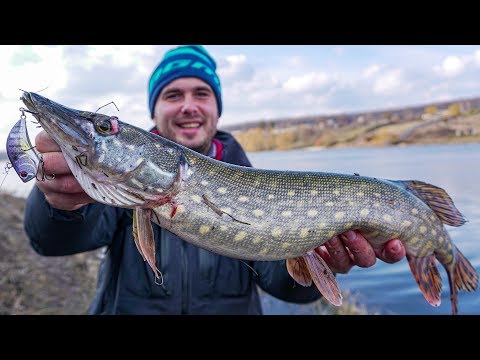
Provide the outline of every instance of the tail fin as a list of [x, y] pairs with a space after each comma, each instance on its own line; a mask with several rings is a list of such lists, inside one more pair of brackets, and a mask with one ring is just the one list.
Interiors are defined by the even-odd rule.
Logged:
[[469, 292], [475, 291], [477, 289], [479, 277], [475, 269], [471, 264], [460, 251], [456, 247], [457, 256], [457, 260], [455, 265], [455, 269], [454, 280], [456, 290], [465, 290]]
[[458, 313], [457, 302], [458, 304], [457, 295], [461, 289], [471, 292], [477, 289], [479, 277], [475, 269], [468, 260], [454, 244], [456, 255], [455, 265], [452, 267], [445, 267], [448, 276], [450, 287], [450, 296], [452, 307], [452, 314], [456, 315]]

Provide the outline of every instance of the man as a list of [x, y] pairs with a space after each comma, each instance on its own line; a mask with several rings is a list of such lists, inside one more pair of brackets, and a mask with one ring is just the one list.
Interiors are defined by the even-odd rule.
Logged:
[[[153, 273], [136, 248], [132, 235], [132, 210], [112, 207], [97, 203], [84, 192], [70, 171], [57, 144], [51, 140], [44, 131], [36, 137], [36, 147], [43, 155], [46, 172], [56, 174], [53, 181], [38, 181], [27, 200], [25, 215], [25, 229], [35, 250], [40, 254], [48, 256], [68, 255], [91, 250], [106, 246], [107, 250], [100, 268], [96, 294], [89, 309], [89, 314], [261, 314], [262, 310], [256, 285], [279, 299], [292, 302], [305, 303], [318, 299], [321, 295], [314, 285], [305, 288], [295, 283], [287, 272], [285, 261], [261, 262], [246, 262], [218, 255], [197, 247], [153, 224], [157, 253], [157, 266], [163, 277], [163, 285], [155, 284]], [[216, 63], [202, 46], [182, 46], [169, 51], [152, 74], [149, 83], [149, 109], [156, 126], [152, 131], [198, 152], [229, 163], [251, 166], [245, 153], [237, 141], [228, 133], [216, 129], [222, 110], [222, 102], [220, 82], [216, 73]], [[396, 262], [406, 254], [399, 240], [392, 240], [382, 249], [374, 250], [358, 232], [349, 231], [341, 236], [333, 238], [319, 250], [334, 272], [347, 273], [353, 265], [365, 267], [373, 265], [377, 257], [389, 262]]]

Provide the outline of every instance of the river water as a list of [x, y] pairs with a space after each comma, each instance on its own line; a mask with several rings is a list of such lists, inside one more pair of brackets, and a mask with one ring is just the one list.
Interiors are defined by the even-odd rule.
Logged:
[[[317, 150], [319, 149], [248, 153], [254, 167], [261, 168], [318, 171], [365, 175], [380, 178], [404, 180], [414, 179], [428, 182], [445, 189], [468, 221], [465, 225], [457, 228], [447, 227], [452, 240], [480, 274], [480, 195], [478, 188], [480, 181], [480, 144], [462, 144], [458, 145], [421, 145], [397, 147]], [[447, 276], [442, 266], [437, 264], [442, 278], [443, 286], [441, 307], [432, 307], [424, 299], [410, 271], [407, 259], [394, 264], [386, 264], [379, 260], [370, 268], [354, 268], [347, 274], [338, 274], [337, 278], [340, 288], [349, 291], [359, 303], [364, 304], [370, 312], [379, 314], [438, 315], [451, 315], [451, 309]], [[286, 303], [267, 296], [263, 298], [265, 314], [307, 314], [316, 311], [311, 306]], [[4, 181], [0, 191], [4, 191], [20, 196], [26, 196], [34, 184], [34, 181], [24, 184], [11, 169], [5, 178], [4, 163], [0, 163], [0, 182]], [[459, 314], [480, 314], [480, 290], [473, 293], [459, 292]]]

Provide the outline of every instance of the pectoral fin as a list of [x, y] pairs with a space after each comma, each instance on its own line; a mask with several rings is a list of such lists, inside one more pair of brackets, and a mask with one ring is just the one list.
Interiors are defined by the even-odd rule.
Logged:
[[[160, 279], [162, 275], [156, 266], [155, 255], [155, 241], [151, 221], [152, 209], [137, 208], [134, 210], [133, 217], [134, 221], [133, 232], [134, 239], [138, 249], [145, 261], [147, 261], [149, 265], [155, 273], [155, 279]], [[160, 283], [161, 285], [163, 282], [163, 276]]]
[[141, 255], [144, 261], [146, 261], [145, 255], [144, 255], [140, 245], [139, 242], [138, 235], [137, 220], [136, 209], [134, 209], [133, 212], [133, 236], [137, 249]]
[[434, 254], [423, 257], [417, 257], [407, 254], [407, 258], [410, 268], [419, 287], [427, 302], [433, 306], [439, 306], [441, 303], [441, 297], [442, 283], [440, 274], [436, 265], [436, 260]]
[[294, 280], [299, 284], [306, 287], [310, 286], [312, 283], [312, 279], [310, 273], [303, 257], [298, 257], [294, 258], [290, 258], [286, 260], [287, 271]]
[[338, 284], [334, 275], [326, 263], [320, 255], [314, 251], [309, 251], [303, 258], [313, 281], [326, 300], [336, 306], [340, 306], [342, 303], [342, 296]]

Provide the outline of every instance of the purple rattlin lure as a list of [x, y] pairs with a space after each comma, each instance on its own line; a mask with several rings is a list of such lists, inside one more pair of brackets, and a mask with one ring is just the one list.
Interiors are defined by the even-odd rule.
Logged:
[[22, 181], [25, 183], [37, 177], [37, 173], [39, 168], [39, 164], [42, 163], [42, 158], [40, 153], [32, 146], [28, 135], [25, 115], [23, 114], [10, 131], [7, 140], [6, 148], [7, 154], [12, 166]]

